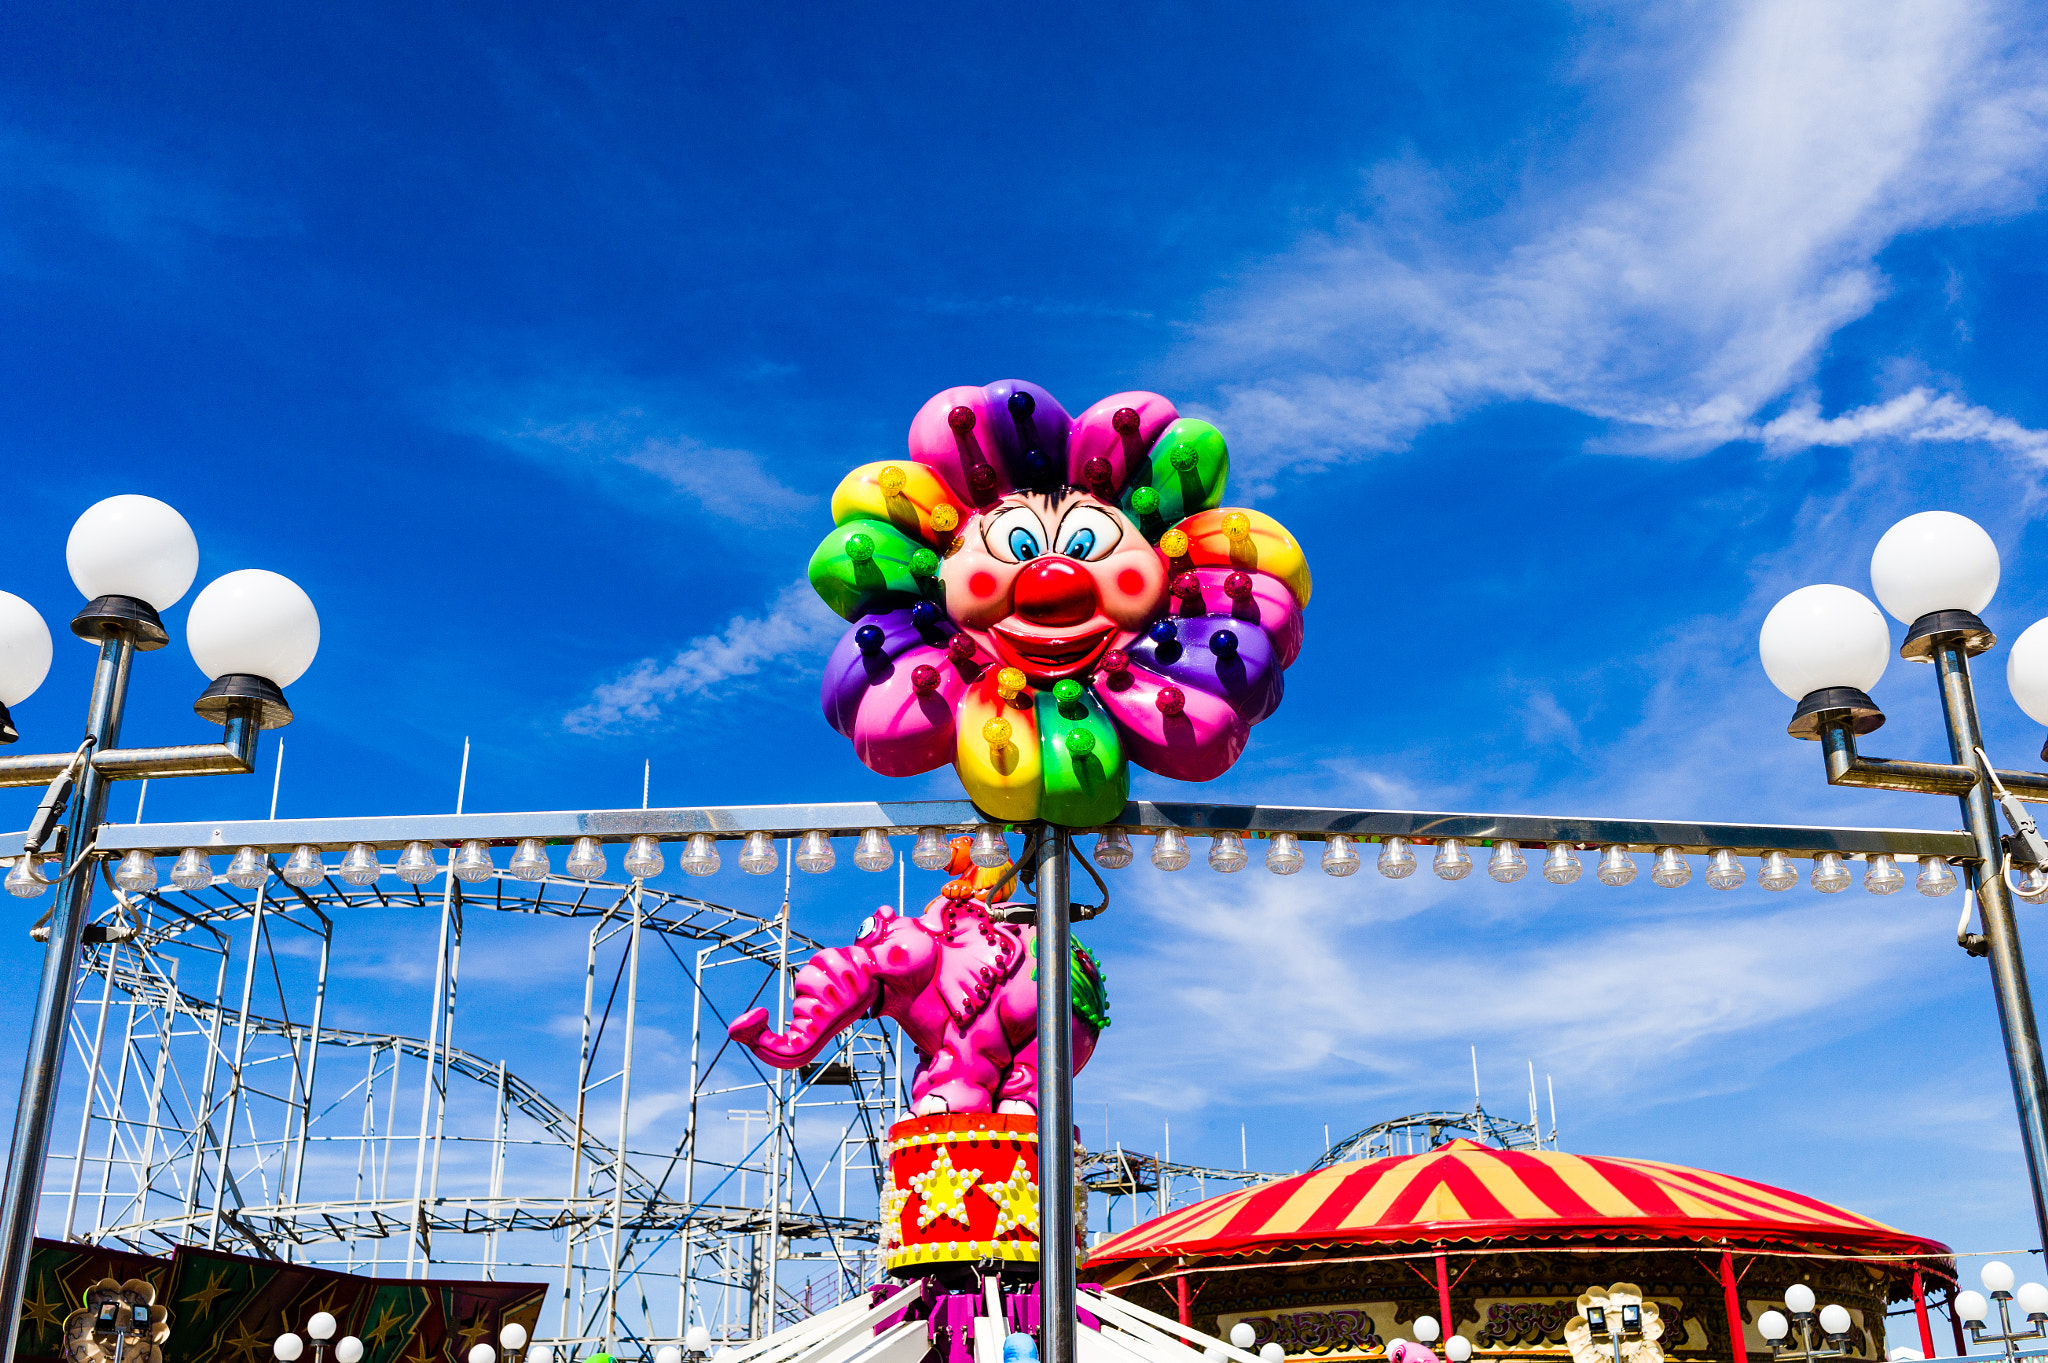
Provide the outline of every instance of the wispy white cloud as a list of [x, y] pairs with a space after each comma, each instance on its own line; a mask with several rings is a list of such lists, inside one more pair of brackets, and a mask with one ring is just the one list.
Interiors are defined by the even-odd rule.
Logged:
[[1831, 418], [1822, 418], [1817, 402], [1806, 400], [1754, 430], [1754, 435], [1772, 452], [1794, 451], [1813, 446], [1845, 446], [1869, 440], [1886, 439], [1918, 443], [1980, 442], [2039, 458], [2048, 457], [2048, 432], [2031, 429], [1982, 407], [1920, 387], [1881, 403], [1868, 405]]
[[846, 626], [819, 599], [807, 581], [800, 580], [782, 589], [767, 612], [758, 616], [735, 615], [722, 632], [692, 638], [666, 664], [644, 658], [619, 678], [596, 687], [589, 702], [564, 716], [565, 728], [582, 733], [604, 732], [631, 721], [646, 723], [661, 719], [663, 705], [692, 698], [728, 682], [755, 675], [774, 662], [791, 657], [814, 663], [837, 639]]
[[[1850, 438], [1986, 439], [2035, 453], [2045, 438], [1946, 395], [1907, 396], [1828, 422], [1802, 410], [1760, 425], [1756, 419], [1809, 375], [1825, 340], [1884, 296], [1877, 254], [1904, 232], [2020, 211], [2035, 203], [2048, 165], [2048, 69], [2024, 37], [2024, 12], [1946, 0], [1832, 0], [1792, 6], [1760, 0], [1734, 8], [1716, 54], [1679, 98], [1674, 135], [1643, 164], [1618, 166], [1605, 186], [1575, 198], [1526, 186], [1513, 217], [1528, 226], [1503, 245], [1501, 223], [1455, 223], [1427, 205], [1433, 191], [1388, 172], [1380, 210], [1270, 262], [1217, 302], [1197, 363], [1250, 379], [1224, 386], [1224, 413], [1239, 444], [1297, 460], [1329, 463], [1403, 447], [1421, 428], [1503, 400], [1553, 403], [1609, 421], [1609, 441], [1645, 452], [1688, 453], [1732, 439], [1760, 439], [1780, 450]], [[1654, 126], [1672, 111], [1644, 108], [1640, 121]]]
[[713, 515], [751, 525], [790, 519], [813, 507], [815, 499], [786, 485], [772, 474], [760, 456], [749, 450], [711, 446], [673, 429], [674, 423], [649, 416], [642, 408], [633, 407], [567, 420], [529, 420], [509, 428], [489, 431], [493, 437], [520, 451], [544, 459], [566, 458], [601, 467], [632, 469], [655, 478], [693, 499]]

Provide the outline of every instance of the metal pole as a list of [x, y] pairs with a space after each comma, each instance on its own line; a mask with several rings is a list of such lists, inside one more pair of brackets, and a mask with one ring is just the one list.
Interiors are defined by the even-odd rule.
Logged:
[[620, 1075], [616, 1144], [612, 1173], [613, 1185], [609, 1216], [611, 1228], [606, 1296], [606, 1318], [603, 1334], [609, 1348], [617, 1348], [620, 1336], [617, 1305], [620, 1275], [626, 1252], [624, 1207], [631, 1092], [637, 1020], [637, 997], [644, 916], [642, 884], [636, 880], [632, 893], [632, 917], [627, 946], [627, 999]]
[[[693, 1003], [689, 1079], [689, 1106], [686, 1122], [683, 1204], [694, 1214], [696, 1210], [695, 1183], [700, 1095], [700, 1056], [703, 995], [703, 976], [706, 960], [716, 948], [706, 947], [696, 953], [692, 979]], [[693, 1261], [693, 1238], [687, 1224], [682, 1233], [679, 1285], [679, 1310], [678, 1339], [687, 1335]]]
[[1076, 1267], [1072, 1094], [1072, 1014], [1068, 876], [1069, 834], [1063, 827], [1040, 825], [1036, 928], [1039, 1191], [1039, 1225], [1041, 1308], [1039, 1347], [1040, 1363], [1075, 1363]]
[[[445, 1012], [451, 919], [453, 914], [453, 852], [449, 856], [451, 866], [443, 870], [444, 886], [438, 935], [435, 979], [416, 1145], [411, 1232], [408, 1239], [405, 1276], [414, 1277], [414, 1266], [426, 1236], [426, 1177], [428, 1160], [429, 1118], [435, 1091], [436, 1062]], [[427, 1256], [427, 1268], [431, 1265], [430, 1251]]]
[[219, 1155], [214, 1182], [214, 1203], [210, 1217], [206, 1248], [216, 1248], [222, 1211], [231, 1175], [230, 1157], [243, 1088], [249, 1033], [248, 1020], [252, 1000], [254, 979], [261, 946], [268, 885], [268, 881], [258, 889], [253, 904], [248, 952], [237, 1024], [236, 1048], [229, 1075], [230, 1087], [219, 1145]]
[[[104, 975], [104, 982], [91, 1046], [88, 1053], [85, 1092], [65, 1211], [62, 1239], [73, 1239], [76, 1207], [80, 1195], [93, 1106], [100, 1088], [102, 1047], [114, 986], [113, 981], [120, 945], [116, 943], [109, 948]], [[117, 1116], [110, 1113], [109, 1124], [111, 1131]]]
[[[2040, 1246], [2048, 1247], [2048, 1142], [2048, 1080], [2003, 865], [1996, 810], [1988, 781], [1980, 778], [1960, 800], [1963, 816], [1976, 846], [1977, 862], [1965, 866], [1965, 875], [1976, 895], [1987, 947], [1995, 998], [2012, 1079], [2023, 1147], [2026, 1156]], [[1976, 752], [1982, 741], [1963, 639], [1956, 637], [1937, 641], [1934, 656], [1953, 760], [1976, 771], [1981, 766]]]
[[[79, 779], [70, 812], [72, 863], [59, 886], [37, 996], [10, 1147], [4, 1198], [0, 1206], [0, 1336], [6, 1340], [0, 1363], [12, 1363], [63, 1056], [64, 1040], [83, 930], [89, 908], [96, 866], [84, 855], [104, 817], [107, 785], [100, 773], [87, 762]], [[125, 629], [106, 623], [89, 707], [85, 738], [98, 750], [117, 746], [135, 642]]]

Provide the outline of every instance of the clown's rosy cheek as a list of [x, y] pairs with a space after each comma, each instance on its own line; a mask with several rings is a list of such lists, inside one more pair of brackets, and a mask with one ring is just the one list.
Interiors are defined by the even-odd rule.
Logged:
[[988, 571], [976, 571], [970, 576], [967, 584], [970, 592], [975, 596], [985, 598], [993, 595], [996, 589], [996, 580]]
[[1145, 588], [1145, 578], [1134, 568], [1124, 568], [1117, 578], [1117, 586], [1125, 595], [1137, 595]]

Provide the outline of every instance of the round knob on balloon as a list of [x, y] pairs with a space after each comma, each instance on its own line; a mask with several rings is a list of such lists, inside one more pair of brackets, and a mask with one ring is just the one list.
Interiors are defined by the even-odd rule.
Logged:
[[1196, 452], [1190, 447], [1183, 445], [1173, 450], [1169, 457], [1170, 464], [1176, 471], [1185, 472], [1193, 470], [1197, 462]]
[[1121, 676], [1128, 672], [1130, 664], [1129, 656], [1123, 649], [1112, 650], [1103, 656], [1101, 667], [1105, 673], [1114, 676]]
[[1187, 535], [1177, 528], [1169, 530], [1162, 535], [1159, 542], [1159, 548], [1169, 559], [1180, 559], [1188, 553], [1189, 541]]
[[1075, 729], [1066, 736], [1066, 749], [1072, 756], [1083, 756], [1093, 752], [1096, 741], [1094, 735], [1086, 729]]
[[1158, 710], [1163, 714], [1169, 716], [1177, 716], [1184, 712], [1185, 698], [1183, 691], [1177, 686], [1168, 685], [1161, 688], [1156, 694], [1155, 703]]
[[1148, 516], [1156, 513], [1160, 504], [1160, 497], [1156, 490], [1148, 487], [1141, 487], [1131, 493], [1131, 509], [1140, 516]]
[[1013, 417], [1022, 418], [1031, 416], [1035, 409], [1035, 400], [1028, 391], [1018, 390], [1011, 394], [1007, 402], [1008, 409]]
[[863, 653], [873, 653], [879, 651], [884, 645], [886, 638], [885, 632], [878, 626], [873, 624], [867, 624], [859, 627], [855, 632], [855, 642]]
[[1064, 705], [1078, 702], [1082, 697], [1084, 689], [1079, 681], [1069, 678], [1057, 682], [1053, 689], [1054, 698]]
[[968, 473], [969, 488], [979, 498], [984, 499], [995, 489], [996, 477], [993, 471], [986, 466], [977, 464]]
[[938, 670], [929, 664], [922, 664], [913, 669], [911, 681], [914, 691], [920, 695], [930, 695], [938, 689], [941, 679]]
[[938, 572], [940, 560], [937, 554], [929, 548], [920, 548], [913, 552], [909, 562], [910, 569], [913, 574], [920, 577], [932, 577]]
[[944, 610], [936, 603], [928, 600], [916, 602], [910, 609], [910, 618], [913, 624], [920, 628], [928, 628], [941, 622], [944, 617]]
[[856, 563], [864, 563], [872, 560], [875, 550], [875, 545], [872, 537], [863, 532], [858, 532], [845, 539], [844, 550], [848, 558]]
[[1026, 453], [1025, 459], [1027, 470], [1033, 482], [1041, 481], [1048, 474], [1050, 467], [1049, 461], [1043, 453], [1033, 450]]
[[1210, 648], [1215, 652], [1221, 654], [1234, 654], [1238, 647], [1238, 638], [1232, 630], [1224, 629], [1215, 632], [1210, 639]]
[[1188, 571], [1176, 575], [1171, 581], [1170, 590], [1174, 596], [1184, 598], [1199, 597], [1201, 589], [1200, 580], [1194, 572]]
[[883, 494], [892, 496], [901, 492], [907, 482], [907, 474], [899, 467], [891, 465], [883, 467], [877, 478], [878, 485]]
[[1117, 410], [1112, 417], [1112, 428], [1120, 434], [1127, 435], [1136, 433], [1140, 426], [1140, 415], [1134, 408], [1124, 407]]
[[965, 663], [973, 660], [976, 650], [976, 644], [966, 633], [955, 633], [947, 643], [948, 654], [958, 663]]
[[1028, 685], [1028, 679], [1022, 671], [1013, 667], [1005, 667], [998, 672], [996, 682], [998, 693], [1005, 702], [1012, 700]]
[[1249, 600], [1253, 594], [1254, 585], [1249, 574], [1241, 571], [1230, 573], [1223, 584], [1226, 595], [1235, 601]]
[[1153, 623], [1147, 630], [1148, 636], [1156, 643], [1164, 644], [1176, 640], [1178, 636], [1178, 627], [1172, 620], [1163, 619]]
[[958, 405], [951, 409], [948, 416], [948, 425], [956, 432], [964, 433], [972, 430], [976, 422], [975, 414], [971, 408], [965, 405]]
[[993, 717], [984, 722], [981, 730], [983, 739], [992, 747], [1001, 747], [1009, 742], [1013, 731], [1009, 721], [1001, 717]]
[[1082, 469], [1082, 476], [1089, 486], [1099, 489], [1108, 487], [1112, 470], [1109, 460], [1100, 456], [1093, 456], [1083, 462]]
[[960, 518], [959, 510], [950, 504], [942, 504], [935, 507], [930, 514], [930, 524], [933, 530], [943, 533], [952, 531], [958, 526]]
[[1251, 524], [1248, 516], [1241, 512], [1231, 512], [1223, 517], [1222, 528], [1227, 538], [1235, 542], [1248, 539], [1251, 529]]

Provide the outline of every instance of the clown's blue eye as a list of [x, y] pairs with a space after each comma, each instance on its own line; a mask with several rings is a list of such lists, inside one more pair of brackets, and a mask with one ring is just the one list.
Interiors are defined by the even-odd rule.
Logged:
[[1069, 535], [1063, 547], [1063, 552], [1068, 556], [1081, 559], [1086, 559], [1092, 556], [1096, 540], [1095, 532], [1091, 529], [1083, 529]]
[[1037, 536], [1031, 531], [1023, 527], [1014, 527], [1009, 532], [1008, 545], [1014, 558], [1021, 563], [1039, 555], [1041, 551]]
[[1082, 561], [1098, 560], [1108, 555], [1121, 540], [1121, 527], [1117, 518], [1100, 506], [1084, 504], [1073, 507], [1062, 520], [1057, 537], [1060, 554]]

